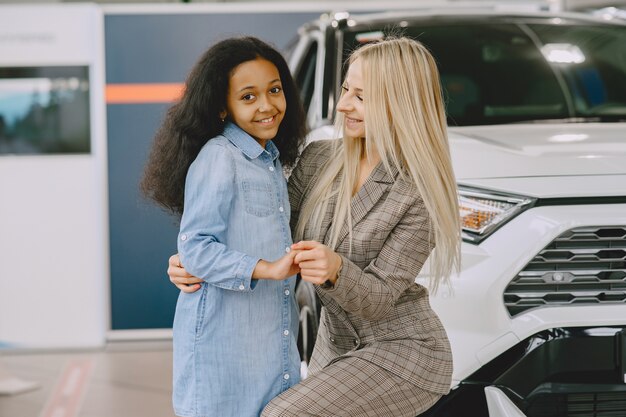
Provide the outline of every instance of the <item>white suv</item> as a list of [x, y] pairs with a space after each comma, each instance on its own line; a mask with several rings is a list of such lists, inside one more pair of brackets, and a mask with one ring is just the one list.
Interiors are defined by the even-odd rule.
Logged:
[[[569, 416], [609, 417], [626, 415], [626, 24], [622, 21], [607, 21], [586, 15], [539, 12], [509, 13], [483, 10], [456, 11], [435, 10], [355, 16], [346, 13], [330, 14], [302, 27], [290, 50], [290, 62], [307, 108], [314, 139], [333, 136], [331, 124], [347, 54], [359, 44], [384, 37], [389, 29], [419, 39], [430, 49], [438, 62], [449, 118], [449, 135], [460, 194], [464, 232], [462, 271], [452, 279], [452, 288], [441, 290], [430, 299], [446, 327], [454, 353], [453, 390], [424, 415], [464, 417], [501, 416], [554, 417]], [[307, 284], [299, 283], [298, 296], [301, 306], [301, 352], [307, 360], [316, 332], [319, 304]]]

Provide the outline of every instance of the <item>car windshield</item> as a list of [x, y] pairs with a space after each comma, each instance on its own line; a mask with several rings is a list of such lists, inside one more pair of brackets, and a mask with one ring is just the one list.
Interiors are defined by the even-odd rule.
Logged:
[[[474, 22], [469, 23], [461, 21], [448, 24], [435, 24], [411, 21], [402, 33], [424, 43], [432, 52], [438, 63], [450, 126], [479, 125], [552, 120], [556, 119], [574, 121], [626, 121], [626, 26], [573, 23], [551, 19], [549, 24], [536, 19], [523, 22], [513, 20], [504, 23]], [[379, 29], [368, 28], [367, 31], [348, 31], [345, 35], [344, 57], [359, 44], [371, 39]]]

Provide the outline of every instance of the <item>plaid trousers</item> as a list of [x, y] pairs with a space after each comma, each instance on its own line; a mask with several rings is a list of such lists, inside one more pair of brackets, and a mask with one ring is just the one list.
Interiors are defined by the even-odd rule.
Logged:
[[414, 417], [430, 408], [441, 396], [418, 387], [402, 379], [388, 371], [360, 358], [348, 357], [331, 364], [275, 398], [267, 405], [262, 413], [262, 417]]

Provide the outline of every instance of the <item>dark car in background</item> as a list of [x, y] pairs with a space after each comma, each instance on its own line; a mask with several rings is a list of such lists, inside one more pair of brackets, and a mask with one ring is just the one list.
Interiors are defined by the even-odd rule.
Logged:
[[[463, 224], [462, 265], [460, 273], [452, 277], [452, 287], [431, 296], [431, 303], [443, 321], [450, 338], [454, 356], [453, 390], [424, 415], [459, 417], [583, 417], [626, 416], [626, 22], [580, 14], [543, 11], [509, 11], [496, 7], [478, 7], [465, 10], [438, 8], [357, 16], [346, 13], [330, 13], [302, 27], [290, 50], [290, 63], [307, 109], [313, 140], [333, 137], [332, 124], [346, 58], [359, 45], [397, 33], [422, 41], [432, 52], [439, 66], [448, 117], [450, 143], [459, 189]], [[297, 294], [301, 307], [301, 346], [303, 358], [308, 361], [315, 340], [320, 306], [310, 285], [300, 283]]]

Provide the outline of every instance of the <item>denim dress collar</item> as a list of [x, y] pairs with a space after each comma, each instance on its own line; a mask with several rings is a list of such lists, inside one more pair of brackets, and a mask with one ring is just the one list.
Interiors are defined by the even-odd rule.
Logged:
[[264, 152], [268, 153], [272, 161], [275, 161], [279, 156], [279, 151], [273, 141], [267, 141], [265, 149], [250, 135], [235, 124], [229, 121], [225, 126], [222, 135], [227, 138], [230, 142], [244, 153], [249, 159], [256, 159]]

